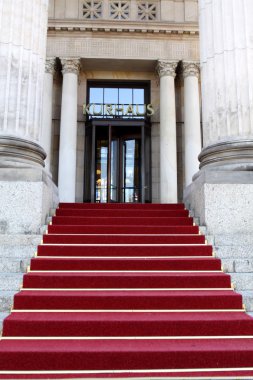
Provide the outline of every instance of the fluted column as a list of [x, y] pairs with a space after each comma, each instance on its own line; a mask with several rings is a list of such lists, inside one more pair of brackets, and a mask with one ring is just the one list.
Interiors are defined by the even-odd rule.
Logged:
[[41, 144], [45, 151], [47, 155], [45, 163], [46, 165], [46, 169], [50, 172], [51, 157], [52, 135], [52, 120], [53, 98], [53, 79], [55, 72], [55, 58], [47, 58], [46, 61], [44, 79], [43, 103], [42, 123]]
[[201, 151], [201, 140], [200, 117], [200, 109], [199, 86], [198, 80], [199, 78], [199, 65], [195, 62], [190, 62], [184, 61], [183, 64], [184, 90], [184, 136], [185, 158], [185, 185], [188, 186], [192, 181], [192, 177], [197, 173], [199, 169], [199, 165], [198, 156]]
[[177, 154], [176, 131], [176, 118], [175, 95], [175, 85], [174, 81], [176, 74], [177, 63], [168, 61], [158, 61], [157, 69], [160, 79], [160, 203], [170, 203], [177, 202]]
[[253, 163], [253, 58], [252, 50], [253, 46], [253, 25], [252, 21], [253, 7], [253, 0], [223, 0], [219, 1], [211, 0], [199, 0], [200, 28], [201, 77], [203, 105], [203, 127], [204, 149], [200, 156], [201, 167], [222, 166], [227, 169], [243, 168], [252, 167]]
[[59, 160], [59, 173], [58, 178], [59, 196], [60, 202], [75, 202], [76, 167], [77, 130], [77, 102], [78, 80], [78, 76], [80, 67], [80, 63], [79, 59], [61, 59], [62, 66], [63, 80], [61, 114], [60, 137]]
[[206, 225], [208, 235], [219, 235], [231, 234], [231, 238], [243, 245], [246, 240], [242, 234], [252, 234], [253, 216], [253, 205], [252, 201], [253, 187], [253, 70], [253, 25], [252, 21], [253, 7], [253, 0], [199, 0], [200, 57], [201, 67], [203, 138], [204, 147], [199, 156], [200, 164], [200, 169], [191, 186], [186, 189], [184, 198], [186, 205], [192, 209], [200, 221], [200, 225]]
[[34, 0], [30, 2], [26, 0], [9, 0], [0, 2], [0, 13], [1, 17], [0, 28], [0, 128], [0, 143], [1, 159], [0, 166], [8, 164], [11, 167], [12, 162], [36, 165], [44, 165], [43, 161], [45, 157], [45, 153], [38, 144], [41, 129], [42, 99], [45, 54], [46, 48], [48, 0]]

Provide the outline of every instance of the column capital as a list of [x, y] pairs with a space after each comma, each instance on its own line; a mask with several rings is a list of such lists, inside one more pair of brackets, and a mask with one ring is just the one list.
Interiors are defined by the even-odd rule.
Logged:
[[182, 69], [183, 73], [183, 77], [185, 78], [191, 76], [193, 76], [199, 78], [200, 74], [200, 65], [198, 62], [190, 61], [183, 61]]
[[80, 59], [78, 58], [61, 58], [62, 69], [62, 73], [63, 75], [67, 73], [72, 73], [78, 75], [80, 71]]
[[174, 79], [176, 76], [176, 70], [178, 63], [179, 62], [163, 60], [158, 60], [156, 68], [157, 74], [158, 72], [159, 77], [168, 76], [172, 76]]
[[54, 75], [56, 71], [56, 59], [51, 57], [47, 57], [49, 58], [46, 58], [45, 67], [45, 73], [46, 73]]

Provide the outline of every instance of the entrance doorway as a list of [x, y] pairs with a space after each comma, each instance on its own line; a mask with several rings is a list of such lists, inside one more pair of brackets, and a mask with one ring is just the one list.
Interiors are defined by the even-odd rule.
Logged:
[[144, 81], [88, 81], [87, 90], [87, 103], [84, 108], [86, 116], [85, 139], [85, 161], [84, 202], [90, 202], [105, 203], [109, 202], [138, 203], [151, 202], [151, 145], [150, 102], [150, 82]]
[[151, 133], [150, 126], [141, 121], [135, 122], [117, 121], [111, 121], [110, 124], [102, 121], [93, 121], [91, 126], [86, 128], [85, 176], [86, 179], [91, 178], [85, 182], [85, 187], [84, 202], [88, 201], [100, 203], [114, 203], [118, 202], [127, 203], [140, 203], [151, 202]]
[[113, 126], [105, 127], [101, 126], [97, 128], [96, 139], [95, 176], [95, 201], [100, 203], [111, 202], [136, 203], [141, 201], [141, 135], [140, 128], [136, 127], [130, 128]]

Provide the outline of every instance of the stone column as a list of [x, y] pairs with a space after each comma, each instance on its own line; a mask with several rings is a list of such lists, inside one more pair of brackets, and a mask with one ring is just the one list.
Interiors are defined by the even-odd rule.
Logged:
[[80, 66], [80, 59], [61, 59], [62, 64], [63, 82], [62, 98], [61, 115], [60, 136], [59, 161], [59, 174], [58, 178], [59, 196], [61, 202], [75, 202], [76, 169], [77, 130], [77, 101], [78, 81], [78, 77]]
[[175, 85], [174, 81], [176, 74], [177, 63], [168, 61], [158, 61], [157, 70], [160, 77], [160, 203], [172, 203], [177, 202], [177, 154], [176, 131], [176, 118], [175, 95]]
[[38, 144], [40, 136], [42, 108], [42, 95], [47, 29], [47, 20], [48, 0], [36, 0], [31, 3], [25, 0], [10, 0], [0, 2], [1, 26], [0, 43], [0, 142], [1, 162], [6, 161], [11, 166], [13, 162], [44, 166], [45, 153]]
[[53, 99], [53, 79], [55, 72], [55, 58], [47, 58], [46, 61], [44, 79], [43, 103], [42, 127], [41, 140], [41, 144], [46, 152], [47, 156], [45, 164], [46, 164], [46, 169], [50, 172], [51, 157], [52, 137], [52, 121]]
[[199, 65], [195, 62], [190, 62], [184, 61], [183, 64], [184, 90], [184, 136], [185, 158], [185, 185], [188, 186], [192, 181], [193, 176], [197, 173], [199, 169], [199, 165], [198, 156], [201, 151], [201, 140], [200, 117], [200, 109], [199, 86]]
[[224, 168], [243, 168], [252, 167], [253, 161], [253, 73], [252, 69], [253, 65], [253, 25], [251, 19], [253, 12], [253, 2], [249, 0], [233, 1], [224, 0], [220, 1], [208, 0], [199, 0], [200, 15], [201, 73], [203, 113], [203, 127], [204, 149], [200, 157], [201, 167], [220, 165]]
[[200, 218], [200, 223], [207, 226], [208, 234], [232, 234], [243, 240], [243, 233], [252, 233], [253, 217], [253, 203], [252, 199], [253, 189], [253, 72], [253, 25], [252, 21], [253, 7], [252, 0], [231, 1], [227, 0], [199, 0], [200, 34], [200, 51], [202, 94], [203, 133], [204, 147], [199, 157], [201, 169], [192, 186], [188, 190], [185, 198], [187, 203]]
[[41, 225], [45, 223], [46, 216], [50, 208], [55, 206], [54, 187], [50, 179], [43, 170], [46, 153], [39, 144], [41, 134], [42, 102], [43, 82], [45, 63], [48, 13], [48, 0], [9, 0], [0, 2], [0, 134], [0, 233], [9, 234], [34, 234], [39, 233]]

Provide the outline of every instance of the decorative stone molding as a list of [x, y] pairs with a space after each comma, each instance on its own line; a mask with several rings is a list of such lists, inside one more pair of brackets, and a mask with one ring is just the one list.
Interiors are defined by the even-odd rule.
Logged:
[[182, 67], [183, 77], [185, 78], [191, 76], [193, 76], [199, 78], [200, 74], [200, 64], [196, 62], [187, 61], [183, 61]]
[[156, 20], [157, 18], [157, 6], [155, 3], [151, 3], [148, 1], [139, 1], [137, 5], [138, 7], [138, 16], [137, 16], [139, 20], [146, 20], [144, 21]]
[[56, 71], [56, 59], [54, 58], [46, 58], [45, 67], [45, 73], [51, 74], [54, 75]]
[[72, 73], [78, 75], [80, 71], [80, 59], [72, 58], [67, 59], [63, 58], [60, 58], [62, 65], [62, 73], [63, 75], [67, 73]]
[[82, 14], [83, 18], [88, 19], [98, 19], [102, 18], [102, 1], [95, 0], [92, 0], [88, 1], [83, 1], [82, 12]]
[[26, 140], [18, 137], [8, 136], [0, 136], [0, 163], [1, 168], [6, 167], [10, 167], [31, 166], [38, 166], [45, 167], [44, 161], [46, 157], [46, 153], [41, 146], [31, 141]]
[[64, 34], [68, 33], [72, 33], [76, 35], [78, 33], [88, 33], [92, 32], [101, 34], [101, 32], [111, 33], [115, 33], [115, 31], [122, 34], [131, 33], [138, 33], [144, 31], [147, 33], [153, 34], [153, 33], [162, 35], [167, 34], [175, 36], [182, 35], [186, 35], [194, 38], [199, 35], [198, 24], [194, 23], [187, 24], [181, 23], [156, 22], [146, 23], [144, 19], [143, 22], [130, 21], [124, 24], [124, 28], [122, 28], [122, 20], [110, 19], [104, 23], [97, 19], [86, 19], [85, 24], [79, 21], [61, 20], [49, 20], [48, 25], [48, 32], [60, 33]]
[[199, 156], [200, 165], [200, 169], [208, 167], [219, 167], [224, 169], [233, 170], [237, 169], [244, 170], [252, 170], [253, 166], [253, 140], [247, 139], [243, 140], [226, 141], [217, 143], [209, 146], [203, 149]]
[[110, 18], [113, 19], [124, 20], [129, 19], [130, 11], [130, 1], [116, 1], [112, 0], [114, 1], [110, 1]]
[[159, 76], [159, 77], [168, 76], [172, 76], [174, 79], [176, 76], [176, 70], [178, 63], [178, 62], [171, 61], [159, 60], [157, 64], [156, 70]]

